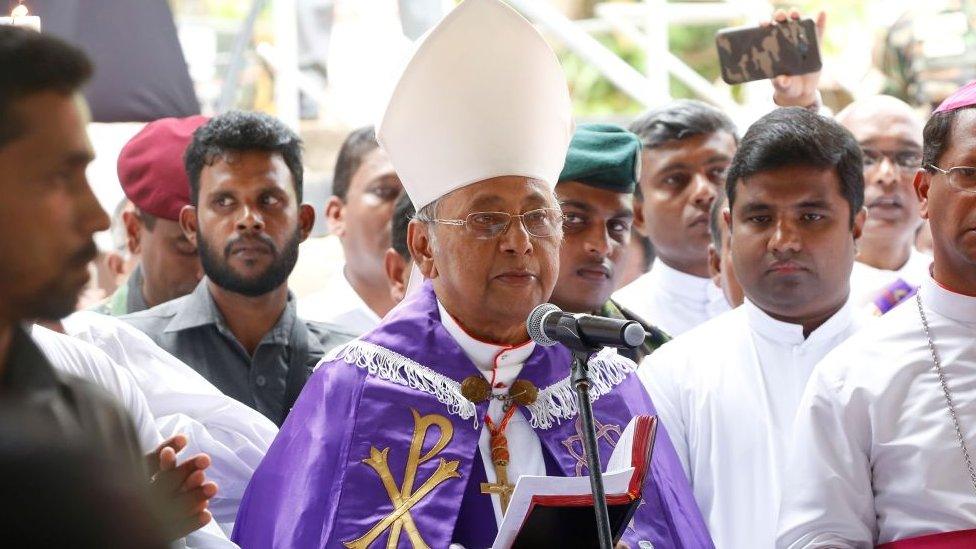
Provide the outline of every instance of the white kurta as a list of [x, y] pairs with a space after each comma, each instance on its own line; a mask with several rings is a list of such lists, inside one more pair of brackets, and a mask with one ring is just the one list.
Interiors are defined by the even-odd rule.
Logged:
[[340, 268], [336, 272], [326, 275], [326, 280], [324, 288], [297, 300], [297, 315], [302, 319], [328, 323], [340, 326], [352, 333], [360, 335], [370, 331], [378, 325], [381, 319], [365, 302], [358, 294], [351, 285], [344, 274], [344, 268]]
[[913, 246], [908, 260], [902, 267], [896, 270], [887, 270], [875, 268], [860, 262], [856, 262], [851, 277], [851, 294], [855, 304], [859, 306], [871, 303], [876, 296], [890, 285], [900, 279], [912, 286], [920, 286], [929, 276], [929, 268], [933, 257], [917, 250]]
[[[510, 386], [517, 378], [524, 364], [535, 348], [535, 343], [531, 341], [518, 347], [506, 347], [483, 342], [466, 333], [438, 301], [441, 321], [445, 329], [455, 340], [467, 356], [490, 382], [494, 379], [494, 395], [507, 394]], [[505, 432], [509, 447], [510, 461], [507, 467], [508, 482], [513, 486], [521, 475], [545, 475], [546, 471], [541, 442], [529, 423], [523, 409], [519, 408], [514, 414]], [[479, 443], [488, 482], [493, 484], [497, 479], [491, 459], [489, 434], [487, 426], [483, 426]], [[502, 401], [494, 399], [490, 402], [488, 412], [495, 424], [499, 425], [504, 415]], [[501, 522], [502, 515], [499, 496], [491, 495], [497, 523]]]
[[[968, 474], [923, 330], [915, 299], [904, 302], [832, 352], [820, 363], [812, 376], [797, 417], [793, 446], [780, 514], [777, 548], [861, 547], [934, 533], [970, 529], [976, 527], [976, 494]], [[928, 277], [919, 291], [970, 451], [976, 447], [976, 299], [944, 290]]]
[[722, 549], [771, 548], [775, 539], [777, 507], [792, 424], [802, 393], [815, 364], [828, 352], [851, 335], [860, 326], [850, 302], [805, 339], [802, 326], [773, 319], [747, 300], [741, 307], [714, 318], [668, 343], [643, 360], [638, 372], [677, 451], [716, 546]]
[[[146, 398], [129, 372], [121, 367], [104, 352], [89, 343], [34, 325], [31, 332], [32, 338], [56, 370], [94, 383], [116, 398], [128, 413], [135, 426], [141, 448], [144, 453], [152, 452], [161, 444], [164, 438], [158, 429]], [[184, 540], [188, 549], [211, 549], [236, 547], [214, 520], [201, 529], [188, 535]], [[179, 456], [186, 457], [197, 453], [184, 450]]]
[[118, 319], [90, 312], [78, 312], [61, 321], [68, 334], [94, 345], [109, 355], [116, 364], [129, 373], [144, 395], [160, 432], [165, 439], [179, 433], [187, 435], [189, 443], [185, 452], [188, 456], [202, 451], [212, 457], [212, 465], [207, 471], [208, 478], [218, 484], [219, 492], [211, 501], [209, 507], [220, 527], [230, 536], [244, 489], [277, 433], [277, 427], [263, 415], [222, 393], [194, 370], [159, 347], [141, 331]]
[[675, 337], [717, 315], [729, 310], [729, 306], [722, 291], [708, 278], [697, 277], [671, 268], [656, 258], [649, 272], [612, 294], [614, 300], [646, 321]]

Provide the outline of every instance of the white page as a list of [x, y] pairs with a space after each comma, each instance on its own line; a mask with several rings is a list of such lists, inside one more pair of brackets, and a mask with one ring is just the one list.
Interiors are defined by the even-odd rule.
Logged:
[[[507, 511], [499, 527], [492, 549], [508, 549], [514, 542], [528, 514], [533, 496], [584, 496], [592, 494], [589, 475], [577, 477], [523, 476], [519, 478], [514, 489]], [[626, 427], [612, 453], [603, 477], [604, 489], [607, 496], [626, 494], [635, 470], [632, 464], [632, 450], [637, 417], [633, 418]]]

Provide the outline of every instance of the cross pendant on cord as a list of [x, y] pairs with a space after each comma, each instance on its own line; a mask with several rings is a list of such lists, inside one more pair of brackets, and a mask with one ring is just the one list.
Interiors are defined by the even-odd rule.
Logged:
[[502, 515], [506, 513], [514, 487], [508, 483], [507, 470], [507, 462], [493, 462], [496, 475], [496, 483], [491, 483], [485, 482], [481, 483], [481, 494], [494, 494], [499, 496], [501, 505]]

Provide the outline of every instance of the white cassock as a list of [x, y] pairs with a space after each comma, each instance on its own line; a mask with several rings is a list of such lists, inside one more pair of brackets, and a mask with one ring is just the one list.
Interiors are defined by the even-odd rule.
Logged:
[[323, 288], [297, 301], [297, 316], [302, 319], [328, 323], [340, 326], [354, 334], [361, 335], [370, 331], [378, 325], [381, 319], [365, 302], [352, 287], [344, 274], [344, 267], [330, 274], [324, 275], [326, 279]]
[[[438, 301], [438, 305], [442, 325], [458, 344], [466, 355], [490, 383], [494, 380], [493, 395], [506, 394], [511, 385], [517, 378], [525, 362], [533, 352], [536, 344], [532, 341], [517, 347], [507, 347], [480, 341], [464, 331]], [[520, 407], [514, 414], [505, 431], [511, 458], [507, 467], [508, 482], [513, 486], [521, 475], [546, 475], [546, 469], [540, 441]], [[488, 483], [496, 483], [497, 478], [491, 458], [490, 437], [487, 426], [483, 425], [479, 444]], [[504, 414], [502, 401], [493, 398], [489, 404], [488, 413], [497, 426], [502, 421]], [[501, 523], [502, 515], [500, 497], [493, 493], [491, 497], [497, 523]]]
[[191, 455], [200, 452], [210, 455], [213, 463], [207, 471], [207, 477], [217, 483], [219, 490], [208, 506], [216, 521], [227, 535], [231, 534], [242, 495], [252, 475], [279, 430], [264, 416], [221, 392], [191, 368], [159, 347], [141, 331], [116, 318], [89, 312], [77, 312], [61, 321], [69, 335], [92, 344], [102, 350], [130, 375], [143, 394], [160, 433], [165, 438], [181, 433], [187, 436], [189, 443], [185, 453]]
[[772, 548], [776, 532], [777, 505], [794, 416], [809, 376], [818, 360], [847, 338], [863, 323], [850, 302], [804, 339], [802, 326], [775, 320], [746, 299], [744, 305], [719, 316], [672, 340], [643, 360], [638, 373], [679, 456], [716, 547], [723, 549]]
[[716, 286], [710, 278], [704, 278], [681, 272], [668, 266], [659, 259], [655, 259], [649, 271], [613, 294], [614, 300], [649, 323], [661, 329], [673, 337], [681, 334], [713, 317], [729, 310], [729, 306], [720, 288]]
[[[777, 548], [863, 547], [936, 533], [976, 528], [976, 493], [967, 471], [925, 335], [914, 297], [895, 308], [825, 357], [812, 376], [797, 417], [793, 445], [780, 513]], [[971, 452], [976, 446], [976, 298], [958, 295], [940, 287], [929, 277], [919, 291], [959, 417], [960, 426]]]
[[[142, 452], [147, 454], [155, 450], [164, 439], [157, 427], [145, 396], [129, 372], [117, 364], [106, 353], [86, 342], [34, 325], [31, 332], [32, 338], [55, 369], [60, 372], [84, 379], [97, 385], [114, 397], [128, 413], [135, 426]], [[191, 549], [228, 548], [237, 546], [229, 540], [215, 520], [184, 538], [185, 546]], [[184, 457], [193, 455], [197, 452], [184, 450], [180, 455]]]
[[873, 267], [860, 262], [855, 262], [851, 277], [851, 295], [856, 305], [860, 306], [869, 304], [881, 292], [899, 279], [914, 287], [920, 286], [929, 276], [929, 268], [932, 261], [932, 257], [912, 247], [908, 261], [898, 270], [886, 270]]

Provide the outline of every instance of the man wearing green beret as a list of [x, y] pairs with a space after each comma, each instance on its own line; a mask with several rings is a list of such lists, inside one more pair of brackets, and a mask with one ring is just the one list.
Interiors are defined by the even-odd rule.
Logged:
[[633, 195], [640, 167], [641, 142], [637, 136], [619, 127], [611, 125], [583, 125], [578, 127], [572, 139], [564, 167], [555, 190], [565, 215], [563, 240], [560, 251], [560, 272], [551, 301], [568, 312], [596, 314], [610, 318], [634, 320], [640, 322], [649, 334], [641, 348], [621, 353], [638, 363], [670, 338], [666, 334], [617, 304], [610, 297], [621, 274], [630, 239], [634, 216]]

